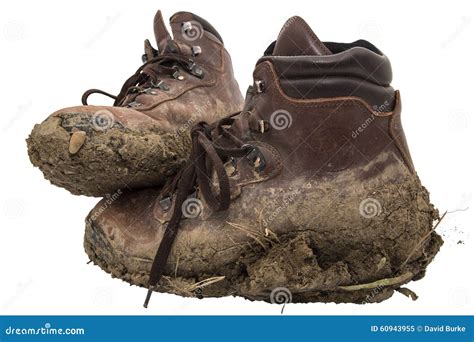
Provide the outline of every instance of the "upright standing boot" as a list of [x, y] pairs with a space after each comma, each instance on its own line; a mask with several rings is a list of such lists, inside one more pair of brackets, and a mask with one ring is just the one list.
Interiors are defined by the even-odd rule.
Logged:
[[[144, 64], [126, 81], [118, 95], [114, 96], [96, 89], [88, 90], [83, 97], [83, 106], [66, 108], [56, 111], [42, 123], [35, 126], [28, 140], [28, 153], [33, 164], [41, 169], [47, 179], [77, 195], [102, 196], [120, 189], [131, 189], [163, 184], [166, 178], [175, 173], [185, 163], [190, 151], [189, 129], [200, 121], [214, 121], [229, 113], [241, 110], [243, 99], [233, 73], [231, 59], [218, 32], [205, 20], [191, 13], [179, 12], [172, 16], [170, 20], [172, 35], [167, 30], [159, 10], [154, 19], [154, 29], [158, 49], [153, 48], [149, 41], [145, 41]], [[104, 94], [114, 99], [114, 106], [87, 106], [87, 98], [94, 93]]]
[[153, 290], [206, 297], [234, 295], [273, 302], [378, 302], [388, 298], [406, 283], [420, 279], [442, 243], [440, 236], [433, 230], [433, 221], [439, 218], [416, 174], [400, 121], [401, 103], [400, 94], [391, 87], [392, 72], [388, 58], [371, 43], [361, 40], [349, 44], [321, 42], [301, 18], [293, 16], [284, 26], [276, 42], [270, 45], [255, 67], [254, 80], [242, 112], [211, 124], [200, 123], [192, 129], [193, 149], [188, 164], [162, 189], [150, 189], [123, 195], [107, 208], [102, 201], [93, 209], [87, 220], [85, 248], [90, 258], [107, 272], [128, 282], [149, 288], [147, 303]]

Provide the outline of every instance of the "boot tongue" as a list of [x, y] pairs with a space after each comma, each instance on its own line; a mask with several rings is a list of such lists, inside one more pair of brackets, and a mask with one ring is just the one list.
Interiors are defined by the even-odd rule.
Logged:
[[206, 32], [211, 33], [216, 39], [218, 41], [223, 44], [223, 41], [220, 35], [214, 27], [208, 22], [204, 19], [192, 13], [188, 12], [176, 12], [170, 19], [170, 23], [173, 35], [174, 40], [188, 44], [193, 45], [199, 45], [200, 41], [203, 37], [205, 31]]
[[322, 43], [304, 20], [298, 16], [294, 16], [287, 20], [282, 29], [276, 41], [273, 51], [273, 56], [289, 56], [312, 55], [329, 55], [333, 53]]
[[158, 10], [155, 16], [154, 21], [154, 33], [158, 48], [158, 49], [160, 53], [164, 51], [165, 51], [167, 45], [169, 40], [171, 39], [171, 36], [167, 29], [165, 24], [163, 18], [162, 14], [160, 10]]

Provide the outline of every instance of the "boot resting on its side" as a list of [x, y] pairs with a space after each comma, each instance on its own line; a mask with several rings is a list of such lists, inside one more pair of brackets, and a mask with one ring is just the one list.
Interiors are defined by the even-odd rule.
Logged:
[[[186, 160], [190, 150], [189, 129], [200, 121], [215, 121], [227, 114], [241, 110], [243, 99], [237, 83], [234, 78], [230, 56], [224, 47], [222, 39], [215, 29], [205, 20], [191, 13], [179, 12], [172, 16], [170, 20], [173, 38], [166, 28], [159, 10], [155, 17], [154, 28], [158, 49], [153, 48], [149, 42], [145, 41], [144, 63], [136, 73], [126, 81], [113, 106], [95, 106], [85, 105], [58, 110], [40, 124], [36, 124], [28, 140], [28, 153], [33, 164], [41, 169], [47, 179], [77, 195], [101, 196], [121, 190], [160, 185], [180, 168]], [[87, 104], [87, 97], [94, 92], [104, 93], [94, 89], [84, 94], [83, 103]]]

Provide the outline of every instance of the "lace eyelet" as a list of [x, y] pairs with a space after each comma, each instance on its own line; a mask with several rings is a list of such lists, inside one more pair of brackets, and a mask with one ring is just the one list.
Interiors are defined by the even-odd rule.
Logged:
[[192, 75], [197, 76], [195, 77], [202, 78], [203, 76], [203, 69], [198, 66], [195, 62], [191, 62], [188, 68]]
[[143, 104], [136, 102], [138, 101], [134, 101], [132, 102], [131, 102], [127, 105], [128, 107], [135, 108], [140, 106]]
[[266, 121], [262, 120], [258, 120], [258, 128], [259, 132], [263, 134], [269, 130], [269, 123]]
[[237, 162], [235, 158], [231, 157], [230, 158], [224, 165], [225, 170], [229, 177], [234, 177], [236, 174], [237, 176]]
[[172, 79], [173, 78], [180, 81], [184, 80], [184, 76], [180, 74], [178, 69], [176, 68], [172, 75]]
[[183, 32], [184, 32], [188, 33], [187, 32], [193, 29], [192, 23], [190, 22], [183, 22], [182, 24], [182, 28]]
[[152, 89], [154, 88], [147, 88], [145, 89], [141, 92], [149, 95], [155, 95], [158, 93], [154, 90]]
[[169, 211], [172, 205], [171, 197], [169, 196], [168, 196], [159, 200], [159, 203], [162, 209], [162, 210], [166, 212]]
[[266, 163], [265, 158], [262, 152], [255, 146], [250, 144], [246, 144], [241, 147], [248, 149], [248, 152], [245, 157], [253, 167], [257, 169], [258, 172], [262, 172], [266, 165]]
[[192, 46], [192, 54], [193, 56], [197, 56], [202, 53], [202, 50], [200, 46]]
[[152, 87], [155, 88], [159, 89], [163, 91], [168, 91], [169, 89], [169, 87], [164, 83], [165, 82], [161, 80], [157, 83], [153, 82], [151, 82]]
[[257, 94], [258, 93], [263, 93], [265, 89], [265, 85], [264, 81], [260, 80], [255, 80], [255, 85]]

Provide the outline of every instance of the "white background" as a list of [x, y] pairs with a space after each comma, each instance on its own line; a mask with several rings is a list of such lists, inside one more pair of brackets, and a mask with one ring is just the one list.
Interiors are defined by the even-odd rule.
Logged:
[[99, 199], [76, 197], [44, 180], [41, 171], [32, 167], [27, 157], [25, 139], [35, 124], [57, 109], [78, 104], [84, 89], [95, 87], [117, 93], [124, 80], [140, 66], [144, 38], [153, 38], [152, 23], [155, 12], [160, 7], [166, 19], [178, 10], [188, 10], [206, 18], [221, 34], [233, 58], [235, 71], [242, 90], [250, 83], [254, 65], [265, 49], [275, 38], [286, 19], [295, 14], [302, 16], [322, 40], [348, 42], [361, 38], [369, 40], [390, 57], [394, 73], [393, 87], [401, 90], [403, 105], [402, 119], [413, 158], [420, 177], [431, 193], [431, 198], [441, 212], [461, 210], [448, 215], [438, 228], [446, 241], [423, 280], [407, 285], [421, 297], [415, 303], [398, 293], [384, 303], [361, 306], [349, 304], [293, 304], [285, 306], [285, 314], [473, 314], [474, 301], [472, 268], [473, 252], [472, 214], [473, 140], [473, 2], [445, 1], [442, 5], [434, 2], [328, 1], [154, 1], [30, 1], [16, 0], [0, 3], [0, 108], [0, 314], [280, 314], [281, 307], [237, 298], [211, 299], [185, 299], [174, 295], [154, 294], [149, 310], [142, 309], [145, 290], [111, 278], [96, 266], [86, 265], [88, 259], [82, 247], [85, 216]]

